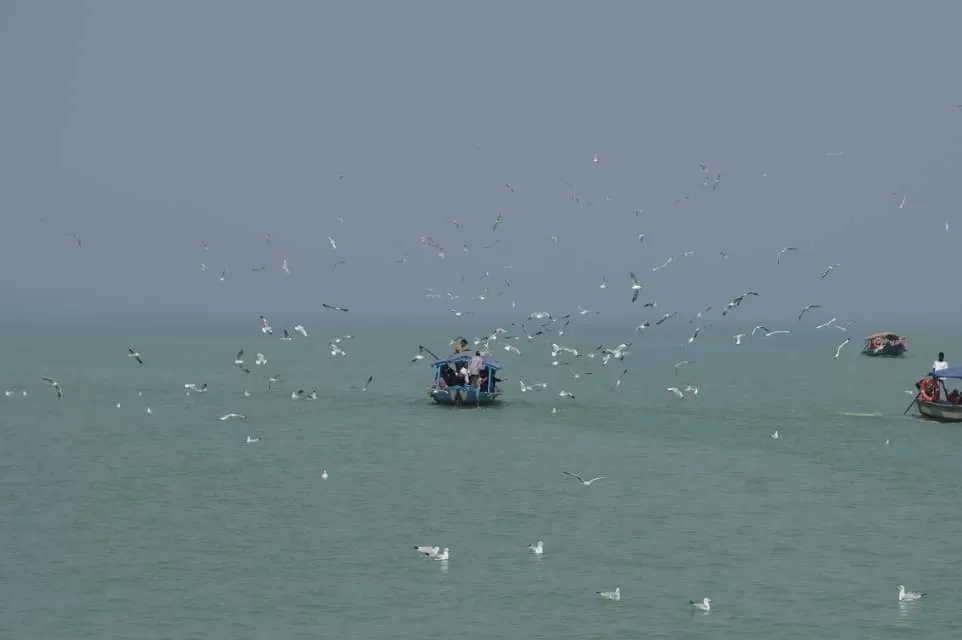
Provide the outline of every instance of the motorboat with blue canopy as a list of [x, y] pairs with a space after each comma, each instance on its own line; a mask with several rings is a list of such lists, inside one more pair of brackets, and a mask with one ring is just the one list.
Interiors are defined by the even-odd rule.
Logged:
[[954, 384], [951, 392], [946, 384], [946, 380], [962, 380], [962, 366], [944, 368], [937, 371], [933, 370], [917, 384], [919, 390], [915, 403], [921, 416], [928, 419], [943, 422], [962, 422], [962, 395]]
[[500, 363], [488, 357], [482, 356], [482, 361], [477, 380], [472, 384], [467, 371], [474, 352], [464, 351], [436, 361], [432, 365], [435, 369], [435, 379], [428, 393], [437, 404], [465, 407], [487, 406], [498, 402], [501, 394], [500, 385], [501, 380], [496, 376], [501, 367]]

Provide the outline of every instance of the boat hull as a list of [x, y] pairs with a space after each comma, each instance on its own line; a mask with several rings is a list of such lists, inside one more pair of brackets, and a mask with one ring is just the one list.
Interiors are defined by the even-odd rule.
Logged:
[[492, 393], [462, 386], [428, 390], [429, 394], [436, 404], [449, 406], [470, 407], [487, 406], [498, 404], [500, 393]]
[[918, 399], [916, 403], [919, 412], [921, 416], [927, 419], [942, 422], [957, 422], [962, 423], [962, 405], [953, 405], [940, 402], [930, 402]]
[[900, 357], [904, 355], [906, 351], [905, 345], [901, 344], [887, 344], [877, 349], [873, 349], [869, 346], [866, 346], [862, 351], [863, 355], [874, 357]]

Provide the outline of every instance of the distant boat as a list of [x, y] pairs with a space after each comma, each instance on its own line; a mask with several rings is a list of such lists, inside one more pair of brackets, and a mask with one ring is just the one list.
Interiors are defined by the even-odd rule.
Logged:
[[898, 357], [905, 354], [907, 347], [907, 339], [890, 332], [881, 332], [869, 336], [865, 338], [865, 344], [861, 352], [863, 355], [877, 357]]
[[[938, 371], [933, 371], [921, 381], [919, 393], [916, 397], [915, 403], [921, 416], [927, 419], [942, 422], [962, 422], [962, 403], [956, 398], [954, 403], [946, 387], [945, 380], [962, 380], [962, 367], [951, 367]], [[925, 383], [931, 383], [931, 388]]]
[[502, 366], [493, 359], [484, 358], [479, 377], [479, 388], [470, 387], [461, 371], [467, 367], [474, 353], [467, 351], [434, 362], [435, 372], [435, 379], [428, 393], [437, 404], [464, 407], [489, 406], [500, 402], [500, 380], [496, 375]]

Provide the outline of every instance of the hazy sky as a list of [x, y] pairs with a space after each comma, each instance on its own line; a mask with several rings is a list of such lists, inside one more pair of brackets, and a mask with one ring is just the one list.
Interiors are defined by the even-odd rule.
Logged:
[[[446, 314], [449, 307], [503, 315], [544, 309], [558, 314], [581, 305], [615, 316], [642, 315], [629, 301], [629, 270], [646, 283], [641, 299], [687, 315], [752, 288], [764, 295], [751, 301], [756, 317], [792, 318], [803, 304], [817, 302], [838, 317], [912, 317], [933, 306], [957, 315], [962, 309], [953, 257], [960, 255], [962, 88], [962, 3], [957, 1], [553, 2], [69, 1], [5, 0], [0, 7], [0, 295], [4, 312], [106, 310], [263, 313], [315, 309], [325, 300], [362, 313]], [[701, 161], [723, 178], [716, 191], [702, 185]], [[464, 296], [454, 302], [424, 298], [427, 287]], [[430, 235], [446, 249], [443, 261], [418, 240]], [[775, 268], [775, 251], [788, 244], [800, 248]], [[828, 263], [843, 265], [825, 280], [818, 278]], [[650, 270], [674, 254], [675, 262], [656, 274]], [[506, 221], [496, 233], [491, 228], [500, 211]], [[471, 300], [490, 285], [489, 301]]]

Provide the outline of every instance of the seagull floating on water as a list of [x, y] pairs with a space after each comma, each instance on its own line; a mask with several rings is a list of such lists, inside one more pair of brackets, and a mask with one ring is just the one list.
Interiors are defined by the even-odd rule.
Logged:
[[702, 601], [698, 602], [690, 600], [690, 605], [696, 609], [700, 610], [704, 612], [710, 612], [711, 606], [711, 598], [704, 597]]
[[620, 591], [620, 587], [616, 587], [614, 591], [603, 591], [595, 592], [603, 599], [613, 601], [620, 601], [621, 596]]
[[918, 592], [906, 591], [905, 586], [900, 584], [898, 587], [898, 602], [910, 602], [919, 600], [928, 595], [924, 592]]
[[535, 555], [543, 555], [544, 550], [543, 541], [538, 539], [534, 544], [527, 546], [530, 552]]

